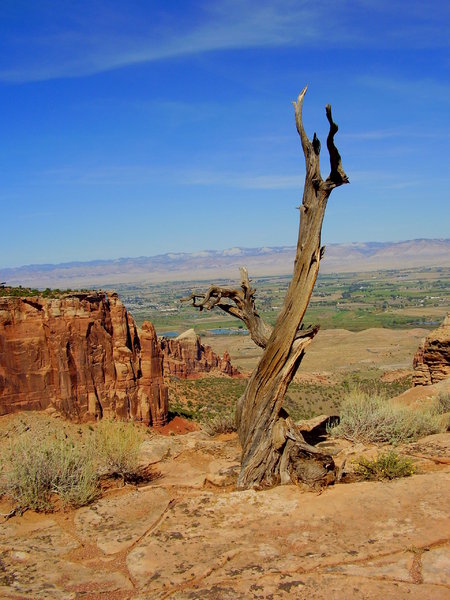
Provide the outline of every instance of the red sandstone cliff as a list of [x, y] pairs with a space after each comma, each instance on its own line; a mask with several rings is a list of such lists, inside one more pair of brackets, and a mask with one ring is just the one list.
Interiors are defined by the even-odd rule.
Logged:
[[20, 410], [44, 409], [51, 404], [70, 419], [85, 420], [107, 417], [129, 418], [157, 425], [166, 423], [168, 408], [168, 392], [163, 382], [162, 359], [155, 332], [151, 324], [145, 324], [140, 340], [135, 322], [116, 295], [93, 291], [66, 295], [58, 299], [5, 297], [0, 298], [0, 415]]
[[163, 361], [163, 356], [153, 324], [147, 321], [143, 323], [140, 337], [141, 345], [141, 378], [139, 381], [139, 396], [142, 403], [149, 406], [151, 414], [151, 423], [155, 425], [161, 425], [167, 423], [168, 409], [168, 392], [167, 388], [164, 384]]
[[215, 354], [211, 347], [201, 343], [200, 338], [192, 328], [174, 339], [162, 338], [159, 341], [163, 356], [164, 372], [165, 375], [170, 375], [185, 379], [191, 379], [199, 377], [203, 373], [214, 371], [222, 373], [233, 377], [237, 377], [241, 376], [240, 372], [232, 365], [229, 354], [225, 352], [223, 358]]
[[414, 375], [413, 376], [413, 385], [430, 385], [443, 380], [450, 376], [450, 314], [448, 314], [439, 328], [433, 331], [423, 340], [416, 353], [413, 360]]

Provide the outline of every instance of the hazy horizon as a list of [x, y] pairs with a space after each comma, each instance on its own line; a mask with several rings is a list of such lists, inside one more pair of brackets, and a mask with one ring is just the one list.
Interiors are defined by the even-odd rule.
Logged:
[[[118, 259], [38, 265], [28, 265], [12, 268], [0, 268], [0, 279], [9, 285], [42, 288], [76, 288], [88, 286], [113, 286], [131, 283], [161, 283], [167, 281], [186, 281], [224, 279], [235, 279], [241, 266], [245, 265], [252, 277], [287, 275], [291, 273], [295, 255], [295, 245], [274, 247], [236, 248], [188, 253], [168, 253], [151, 256], [125, 257]], [[450, 239], [418, 239], [391, 243], [385, 242], [337, 244], [329, 244], [326, 248], [320, 271], [323, 274], [364, 272], [389, 269], [434, 268], [450, 269]]]
[[[120, 256], [105, 258], [93, 258], [85, 260], [76, 260], [61, 262], [57, 262], [33, 263], [17, 265], [0, 265], [0, 269], [16, 269], [34, 267], [77, 265], [90, 264], [104, 262], [117, 262], [129, 260], [149, 259], [170, 256], [201, 256], [207, 253], [224, 253], [235, 250], [249, 251], [266, 248], [271, 250], [276, 249], [295, 249], [295, 245], [263, 246], [256, 246], [252, 247], [243, 245], [224, 248], [205, 248], [191, 252], [175, 251], [168, 250], [168, 251], [150, 255], [128, 256]], [[385, 244], [399, 244], [411, 242], [424, 241], [430, 242], [449, 241], [449, 237], [421, 238], [397, 240], [388, 240], [384, 242], [378, 240], [360, 241], [351, 241], [338, 243], [332, 242], [326, 244], [322, 242], [325, 247], [330, 246], [347, 246]]]

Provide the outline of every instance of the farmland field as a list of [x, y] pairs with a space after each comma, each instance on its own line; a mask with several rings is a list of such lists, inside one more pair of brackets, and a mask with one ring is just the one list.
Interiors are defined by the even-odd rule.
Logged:
[[[340, 328], [355, 331], [376, 327], [384, 327], [396, 329], [417, 327], [431, 329], [441, 322], [450, 307], [450, 268], [437, 267], [400, 270], [387, 270], [367, 273], [327, 274], [319, 276], [305, 319], [305, 323], [319, 323], [322, 329]], [[199, 333], [224, 328], [242, 328], [242, 323], [220, 311], [200, 312], [179, 300], [194, 291], [206, 290], [210, 282], [197, 281], [142, 285], [122, 284], [114, 287], [140, 326], [145, 319], [153, 322], [159, 335], [169, 331], [180, 333], [192, 327]], [[264, 319], [274, 324], [290, 280], [287, 276], [256, 277], [252, 282], [256, 289], [256, 304]], [[239, 282], [235, 280], [216, 280], [220, 285], [239, 286]]]

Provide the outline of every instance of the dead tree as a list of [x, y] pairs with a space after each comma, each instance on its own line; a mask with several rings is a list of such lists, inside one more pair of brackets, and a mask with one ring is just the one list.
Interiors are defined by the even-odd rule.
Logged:
[[329, 483], [335, 479], [335, 467], [332, 458], [306, 443], [295, 424], [282, 406], [286, 391], [298, 368], [308, 346], [318, 331], [318, 325], [305, 329], [302, 323], [315, 283], [324, 249], [321, 245], [321, 230], [327, 201], [333, 189], [349, 181], [341, 164], [341, 158], [333, 140], [339, 126], [333, 121], [330, 104], [326, 106], [326, 114], [329, 124], [327, 143], [331, 168], [329, 176], [324, 180], [320, 172], [319, 156], [321, 144], [315, 133], [311, 142], [306, 135], [302, 120], [302, 106], [307, 87], [305, 87], [294, 104], [296, 124], [305, 157], [306, 173], [302, 203], [300, 210], [300, 223], [293, 275], [281, 310], [273, 328], [258, 315], [254, 300], [255, 290], [251, 286], [246, 267], [240, 269], [241, 289], [234, 289], [212, 285], [205, 294], [192, 294], [187, 300], [200, 310], [218, 308], [244, 322], [253, 341], [264, 350], [263, 356], [250, 378], [246, 389], [237, 406], [237, 422], [242, 451], [242, 466], [237, 485], [242, 489], [266, 487], [288, 482]]

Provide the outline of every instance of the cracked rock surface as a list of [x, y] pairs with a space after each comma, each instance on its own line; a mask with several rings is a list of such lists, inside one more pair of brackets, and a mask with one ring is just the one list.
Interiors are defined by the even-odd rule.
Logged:
[[[141, 489], [127, 486], [104, 497], [94, 504], [72, 512], [41, 515], [29, 512], [0, 523], [0, 598], [109, 599], [271, 599], [300, 598], [317, 599], [398, 599], [450, 599], [450, 568], [448, 502], [450, 487], [450, 467], [448, 463], [429, 461], [432, 468], [421, 467], [419, 475], [388, 482], [365, 482], [342, 484], [327, 488], [321, 493], [305, 491], [291, 485], [260, 492], [233, 490], [240, 450], [234, 435], [213, 438], [196, 432], [162, 441], [155, 437], [155, 452], [146, 444], [143, 455], [154, 460], [162, 476]], [[448, 455], [448, 433], [420, 441], [421, 456], [426, 457], [426, 446], [431, 444], [433, 457]]]

